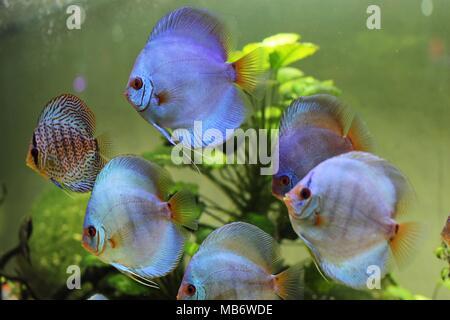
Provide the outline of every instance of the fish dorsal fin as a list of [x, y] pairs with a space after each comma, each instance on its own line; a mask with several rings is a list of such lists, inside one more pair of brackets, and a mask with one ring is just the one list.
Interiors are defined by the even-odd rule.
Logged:
[[198, 9], [187, 7], [183, 7], [169, 13], [158, 22], [152, 31], [149, 40], [150, 41], [154, 40], [163, 35], [171, 33], [179, 34], [188, 38], [193, 39], [206, 47], [213, 49], [215, 52], [219, 53], [223, 60], [226, 61], [229, 50], [230, 37], [229, 37], [225, 27], [217, 18], [205, 10]]
[[273, 273], [279, 260], [279, 249], [277, 244], [271, 236], [255, 226], [244, 222], [235, 222], [226, 225], [212, 232], [203, 243], [200, 250], [206, 250], [214, 252], [218, 250], [227, 250], [237, 254], [250, 260], [262, 267], [269, 273]]
[[354, 150], [369, 151], [372, 149], [372, 139], [364, 122], [348, 107], [340, 102], [333, 96], [325, 94], [319, 94], [311, 96], [299, 98], [292, 102], [288, 109], [285, 112], [280, 122], [280, 136], [287, 135], [290, 131], [304, 127], [316, 127], [330, 130], [340, 136], [348, 137], [352, 143]]
[[293, 129], [304, 127], [316, 127], [325, 128], [331, 130], [337, 134], [343, 136], [350, 125], [353, 115], [349, 109], [343, 105], [333, 96], [324, 94], [315, 95], [306, 97], [301, 97], [293, 101], [282, 117], [280, 124], [281, 136]]
[[[116, 157], [109, 161], [97, 177], [96, 185], [104, 183], [108, 184], [112, 181], [119, 181], [122, 185], [129, 181], [135, 185], [138, 185], [153, 194], [156, 194], [162, 200], [167, 200], [170, 194], [170, 189], [173, 183], [169, 173], [163, 168], [140, 157], [132, 155], [125, 155]], [[131, 175], [134, 179], [129, 179]]]
[[96, 122], [94, 114], [81, 99], [74, 95], [70, 94], [63, 94], [54, 98], [47, 103], [39, 118], [38, 124], [44, 124], [48, 123], [52, 126], [58, 123], [72, 127], [78, 128], [81, 132], [85, 132], [91, 137], [94, 135]]
[[394, 217], [404, 214], [408, 210], [409, 204], [414, 197], [414, 193], [411, 185], [405, 175], [396, 167], [384, 159], [369, 153], [354, 151], [339, 156], [358, 160], [363, 162], [376, 170], [381, 174], [387, 177], [392, 184], [395, 191], [395, 212], [393, 216]]

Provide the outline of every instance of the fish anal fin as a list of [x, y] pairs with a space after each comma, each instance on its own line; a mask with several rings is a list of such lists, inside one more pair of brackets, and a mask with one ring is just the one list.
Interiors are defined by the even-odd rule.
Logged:
[[303, 287], [304, 279], [304, 270], [302, 264], [296, 264], [287, 269], [280, 273], [274, 276], [274, 289], [277, 295], [284, 300], [297, 300], [303, 298], [304, 286]]

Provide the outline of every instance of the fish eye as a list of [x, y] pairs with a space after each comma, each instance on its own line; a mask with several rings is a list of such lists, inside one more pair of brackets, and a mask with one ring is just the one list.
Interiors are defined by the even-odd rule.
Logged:
[[141, 78], [139, 77], [137, 77], [133, 79], [130, 83], [130, 85], [133, 89], [138, 90], [142, 88], [143, 84], [143, 82]]
[[306, 199], [310, 198], [311, 194], [311, 192], [309, 188], [305, 187], [301, 189], [299, 195], [302, 200], [306, 200]]
[[284, 175], [280, 177], [280, 182], [281, 184], [287, 186], [285, 185], [289, 185], [290, 181], [290, 178], [288, 176]]
[[96, 233], [96, 228], [93, 226], [89, 226], [87, 229], [87, 231], [88, 235], [92, 238], [95, 237]]
[[35, 165], [37, 166], [38, 164], [38, 156], [39, 152], [37, 148], [35, 147], [31, 149], [31, 154]]
[[192, 296], [196, 293], [196, 287], [194, 285], [190, 284], [188, 284], [188, 286], [186, 288], [186, 293], [187, 295]]

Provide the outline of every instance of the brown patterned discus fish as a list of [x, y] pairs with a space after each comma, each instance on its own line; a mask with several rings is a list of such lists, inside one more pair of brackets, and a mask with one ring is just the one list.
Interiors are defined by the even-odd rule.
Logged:
[[443, 230], [442, 231], [441, 235], [443, 240], [446, 244], [446, 245], [450, 247], [450, 215], [447, 220], [446, 224]]
[[77, 192], [87, 192], [92, 190], [97, 175], [107, 161], [102, 154], [103, 148], [98, 139], [94, 137], [95, 127], [95, 117], [93, 113], [82, 100], [72, 94], [64, 94], [54, 98], [47, 103], [39, 118], [37, 125], [33, 133], [26, 160], [26, 165], [61, 188]]

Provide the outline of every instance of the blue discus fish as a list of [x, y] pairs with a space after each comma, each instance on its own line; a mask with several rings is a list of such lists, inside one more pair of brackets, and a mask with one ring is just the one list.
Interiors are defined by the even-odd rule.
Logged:
[[420, 232], [420, 226], [414, 222], [399, 222], [398, 217], [407, 211], [407, 206], [412, 190], [405, 176], [396, 168], [385, 160], [368, 153], [353, 151], [329, 159], [321, 163], [308, 173], [284, 198], [293, 229], [304, 242], [321, 269], [328, 277], [354, 288], [366, 288], [367, 282], [374, 267], [378, 268], [381, 278], [388, 272], [391, 252], [398, 263], [405, 263], [404, 259], [413, 251], [415, 242]]
[[198, 213], [194, 197], [186, 191], [181, 191], [169, 196], [170, 189], [173, 184], [168, 172], [156, 165], [136, 156], [121, 156], [113, 159], [103, 168], [96, 180], [86, 211], [82, 244], [87, 250], [100, 258], [104, 262], [109, 264], [138, 281], [148, 285], [154, 285], [150, 279], [165, 275], [175, 268], [183, 252], [184, 242], [187, 235], [185, 227], [192, 230], [196, 230]]
[[[184, 7], [170, 13], [160, 20], [154, 28], [144, 48], [138, 56], [131, 72], [125, 93], [127, 99], [139, 113], [143, 117], [165, 136], [171, 143], [176, 144], [166, 129], [186, 129], [191, 135], [191, 141], [180, 141], [185, 145], [195, 148], [222, 144], [230, 135], [226, 133], [226, 129], [237, 129], [244, 120], [246, 112], [241, 90], [252, 91], [257, 83], [256, 79], [261, 70], [261, 50], [256, 50], [232, 63], [228, 62], [229, 38], [222, 23], [215, 17], [203, 10]], [[222, 135], [222, 139], [217, 138], [213, 141], [202, 135], [209, 129], [216, 129]], [[194, 121], [201, 121], [201, 129], [194, 125]]]
[[279, 154], [279, 170], [272, 178], [272, 191], [275, 196], [280, 199], [306, 175], [310, 170], [323, 161], [340, 154], [351, 151], [370, 151], [372, 147], [372, 139], [365, 125], [358, 116], [353, 113], [349, 108], [339, 102], [335, 97], [324, 94], [319, 94], [314, 96], [302, 97], [294, 101], [284, 113], [280, 123]]
[[280, 270], [280, 262], [279, 247], [272, 237], [254, 225], [241, 222], [236, 222], [225, 225], [211, 233], [202, 244], [200, 248], [190, 261], [178, 292], [177, 299], [184, 300], [251, 300], [298, 299], [302, 297], [303, 283], [303, 270], [301, 265], [296, 265], [284, 270]]

